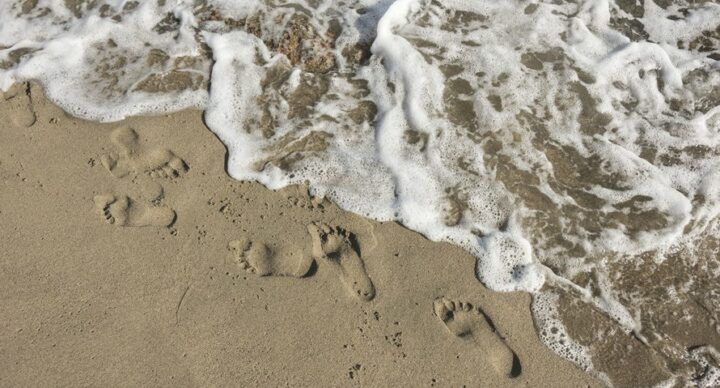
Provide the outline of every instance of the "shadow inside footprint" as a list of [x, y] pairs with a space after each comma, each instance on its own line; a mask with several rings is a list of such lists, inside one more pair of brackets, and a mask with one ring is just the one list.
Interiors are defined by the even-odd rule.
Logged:
[[519, 359], [516, 354], [513, 354], [513, 358], [512, 367], [510, 372], [509, 377], [514, 378], [519, 376], [522, 372], [522, 367]]

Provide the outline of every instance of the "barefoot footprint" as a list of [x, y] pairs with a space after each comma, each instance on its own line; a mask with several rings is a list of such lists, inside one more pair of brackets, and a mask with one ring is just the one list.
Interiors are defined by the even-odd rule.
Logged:
[[285, 276], [302, 277], [308, 274], [314, 261], [313, 258], [300, 252], [290, 252], [285, 255], [278, 255], [262, 242], [256, 242], [245, 239], [232, 241], [228, 245], [229, 249], [233, 252], [234, 261], [242, 268], [259, 276]]
[[448, 330], [457, 337], [473, 339], [478, 346], [486, 349], [490, 363], [499, 373], [512, 377], [517, 377], [520, 373], [520, 365], [514, 353], [500, 336], [489, 318], [482, 309], [466, 302], [456, 302], [443, 297], [434, 300], [434, 313], [445, 325]]
[[111, 172], [115, 177], [123, 177], [132, 172], [140, 172], [145, 173], [153, 177], [168, 178], [172, 178], [180, 176], [189, 169], [183, 160], [177, 156], [170, 150], [162, 148], [154, 148], [147, 150], [141, 147], [137, 133], [132, 129], [128, 127], [120, 127], [111, 132], [111, 140], [118, 152], [113, 154], [103, 155], [101, 158], [102, 165]]
[[103, 194], [95, 196], [94, 200], [97, 212], [109, 223], [114, 225], [131, 227], [154, 226], [159, 227], [171, 225], [175, 218], [175, 212], [170, 208], [166, 206], [160, 206], [142, 205], [124, 195]]
[[337, 271], [343, 282], [351, 292], [354, 295], [364, 301], [368, 301], [374, 298], [375, 294], [375, 289], [372, 282], [368, 276], [363, 262], [357, 251], [354, 249], [350, 240], [350, 233], [339, 227], [331, 227], [325, 224], [319, 223], [314, 223], [307, 226], [309, 232], [311, 236], [313, 245], [313, 256], [317, 259], [322, 259], [326, 262], [331, 264]]

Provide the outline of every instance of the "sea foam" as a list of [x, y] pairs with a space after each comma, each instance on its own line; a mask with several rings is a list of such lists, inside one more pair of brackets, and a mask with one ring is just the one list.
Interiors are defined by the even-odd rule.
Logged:
[[[279, 4], [261, 1], [184, 0], [71, 2], [40, 0], [33, 2], [5, 1], [0, 4], [0, 88], [28, 80], [41, 81], [49, 97], [72, 115], [99, 121], [116, 121], [132, 115], [164, 113], [186, 108], [203, 108], [207, 125], [228, 148], [228, 174], [237, 179], [256, 180], [273, 189], [308, 181], [312, 194], [331, 198], [345, 209], [378, 220], [396, 220], [434, 240], [459, 244], [477, 257], [476, 277], [494, 290], [539, 292], [548, 279], [571, 285], [630, 332], [640, 333], [639, 319], [618, 299], [605, 265], [649, 252], [661, 252], [699, 237], [720, 212], [720, 64], [715, 39], [706, 36], [720, 21], [720, 5], [709, 2], [692, 6], [645, 1], [638, 9], [607, 0], [569, 2], [421, 0], [296, 1]], [[596, 296], [575, 281], [576, 277], [589, 272], [600, 273]], [[587, 357], [568, 345], [558, 351], [588, 368]]]

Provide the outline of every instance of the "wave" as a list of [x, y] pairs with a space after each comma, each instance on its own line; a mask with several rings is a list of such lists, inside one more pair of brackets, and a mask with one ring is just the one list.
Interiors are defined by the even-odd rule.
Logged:
[[[6, 89], [16, 82], [39, 80], [54, 103], [75, 116], [98, 121], [116, 121], [132, 115], [165, 113], [186, 108], [204, 109], [206, 123], [228, 148], [227, 172], [236, 179], [256, 180], [273, 189], [307, 181], [314, 195], [329, 197], [344, 209], [378, 220], [396, 220], [434, 240], [459, 244], [477, 257], [477, 279], [494, 290], [535, 292], [535, 319], [541, 333], [561, 328], [553, 287], [565, 289], [611, 317], [625, 331], [650, 344], [640, 315], [654, 308], [625, 294], [618, 275], [651, 259], [658, 262], [715, 232], [720, 204], [720, 97], [719, 5], [712, 2], [650, 0], [638, 2], [597, 0], [579, 1], [336, 1], [91, 1], [25, 0], [0, 3], [0, 87]], [[553, 335], [540, 336], [549, 346], [587, 369], [594, 369], [586, 348]], [[697, 276], [714, 276], [714, 259]]]

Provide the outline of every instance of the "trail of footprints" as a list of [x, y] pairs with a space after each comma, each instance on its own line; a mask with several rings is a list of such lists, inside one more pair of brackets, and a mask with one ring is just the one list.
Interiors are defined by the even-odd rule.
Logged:
[[[146, 147], [140, 142], [137, 133], [131, 128], [123, 126], [112, 131], [110, 138], [116, 152], [101, 156], [101, 164], [116, 178], [123, 178], [129, 175], [145, 174], [153, 178], [160, 178], [173, 179], [179, 177], [189, 170], [187, 164], [170, 150], [159, 147]], [[104, 193], [94, 197], [96, 210], [108, 224], [126, 227], [168, 227], [175, 221], [176, 213], [172, 208], [162, 204], [163, 191], [162, 186], [149, 184], [145, 189], [153, 192], [143, 200], [133, 199], [124, 194], [112, 193]]]
[[332, 267], [351, 294], [363, 301], [368, 301], [373, 299], [375, 295], [375, 288], [365, 269], [364, 263], [357, 251], [353, 246], [352, 234], [339, 227], [332, 227], [323, 223], [314, 223], [307, 226], [308, 231], [312, 240], [312, 254], [308, 256], [301, 253], [291, 253], [285, 256], [278, 255], [263, 243], [246, 240], [236, 240], [229, 243], [229, 249], [233, 252], [234, 260], [242, 269], [259, 276], [284, 276], [303, 277], [307, 275], [316, 261], [321, 261]]
[[[312, 254], [308, 256], [302, 253], [292, 252], [286, 255], [278, 254], [262, 242], [243, 239], [230, 242], [228, 247], [233, 253], [233, 260], [241, 269], [258, 276], [281, 276], [306, 277], [317, 260], [332, 267], [346, 287], [350, 295], [364, 302], [372, 300], [375, 296], [375, 288], [365, 268], [364, 263], [354, 245], [353, 234], [339, 227], [321, 223], [311, 223], [307, 228], [312, 244]], [[433, 301], [433, 312], [451, 334], [465, 341], [474, 341], [477, 347], [486, 353], [489, 364], [500, 374], [512, 378], [519, 376], [521, 372], [521, 367], [517, 356], [500, 335], [489, 316], [479, 307], [475, 307], [471, 303], [455, 301], [442, 297]]]
[[[263, 242], [244, 238], [232, 241], [228, 245], [234, 262], [242, 269], [257, 276], [286, 276], [300, 278], [309, 276], [318, 262], [333, 269], [351, 296], [363, 302], [371, 301], [377, 293], [357, 248], [354, 235], [341, 227], [318, 222], [309, 224], [306, 228], [313, 246], [309, 255], [302, 250], [276, 252]], [[517, 357], [497, 331], [491, 320], [482, 309], [466, 302], [456, 302], [443, 297], [433, 301], [433, 311], [449, 332], [463, 340], [472, 341], [487, 354], [488, 361], [498, 373], [511, 377], [520, 375], [520, 365]], [[101, 158], [102, 165], [116, 178], [123, 178], [132, 174], [146, 174], [153, 178], [175, 179], [189, 170], [187, 164], [170, 150], [157, 147], [146, 147], [142, 145], [136, 132], [128, 127], [120, 127], [112, 132], [110, 137], [116, 151]], [[124, 194], [104, 193], [94, 197], [96, 210], [107, 223], [118, 226], [131, 227], [153, 226], [158, 227], [170, 226], [176, 218], [176, 213], [171, 207], [162, 204], [162, 187], [158, 185], [154, 193], [142, 201], [131, 198]]]

